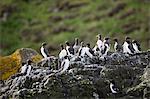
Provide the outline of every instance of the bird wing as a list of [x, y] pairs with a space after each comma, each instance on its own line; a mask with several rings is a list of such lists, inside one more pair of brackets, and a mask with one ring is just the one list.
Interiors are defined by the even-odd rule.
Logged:
[[135, 50], [134, 49], [131, 43], [130, 45], [129, 43], [128, 47], [131, 51], [133, 54]]

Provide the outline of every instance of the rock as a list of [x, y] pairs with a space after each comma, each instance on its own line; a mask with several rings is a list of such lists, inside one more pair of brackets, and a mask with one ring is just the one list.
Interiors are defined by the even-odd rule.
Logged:
[[[36, 64], [39, 66], [33, 67], [33, 68], [30, 75], [28, 76], [23, 76], [23, 75], [11, 77], [3, 82], [1, 82], [2, 86], [0, 90], [0, 97], [22, 98], [35, 98], [40, 99], [38, 98], [44, 97], [44, 99], [55, 98], [97, 98], [95, 99], [104, 98], [138, 98], [136, 97], [144, 98], [148, 98], [150, 95], [150, 89], [149, 70], [150, 66], [149, 65], [150, 53], [148, 52], [143, 52], [143, 53], [132, 55], [127, 56], [121, 53], [111, 53], [107, 56], [103, 58], [96, 57], [93, 57], [93, 59], [86, 57], [85, 61], [75, 60], [72, 59], [70, 66], [68, 71], [61, 75], [57, 75], [53, 70], [49, 70], [49, 66], [42, 67], [41, 64]], [[114, 80], [115, 81], [115, 85], [119, 90], [119, 94], [115, 95], [111, 93], [109, 86], [110, 82], [110, 81]], [[52, 60], [52, 64], [54, 67], [59, 65], [55, 63], [59, 61], [54, 59], [56, 59], [57, 58], [53, 58]], [[101, 62], [105, 62], [105, 64], [103, 63]]]
[[0, 59], [1, 60], [0, 64], [1, 68], [0, 67], [1, 75], [0, 80], [5, 80], [7, 79], [12, 75], [18, 72], [20, 68], [22, 62], [26, 62], [27, 59], [30, 59], [34, 61], [35, 62], [39, 61], [40, 59], [41, 61], [41, 58], [39, 54], [34, 50], [30, 48], [23, 48], [16, 50], [13, 54], [8, 56], [2, 57]]

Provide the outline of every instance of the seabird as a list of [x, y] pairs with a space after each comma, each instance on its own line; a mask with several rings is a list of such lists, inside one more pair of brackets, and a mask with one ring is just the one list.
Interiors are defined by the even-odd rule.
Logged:
[[71, 47], [68, 41], [67, 41], [65, 42], [66, 46], [67, 55], [72, 57], [74, 54], [74, 50], [72, 46]]
[[101, 35], [99, 34], [98, 33], [97, 38], [98, 38], [97, 43], [96, 43], [100, 51], [102, 50], [103, 42], [101, 38]]
[[134, 54], [134, 50], [135, 51], [130, 41], [130, 37], [126, 37], [125, 40], [125, 41], [123, 45], [123, 53]]
[[80, 47], [78, 51], [78, 56], [84, 56], [85, 55], [85, 51], [84, 42], [81, 42]]
[[92, 58], [94, 53], [90, 47], [90, 45], [91, 44], [87, 43], [85, 48], [85, 52], [87, 56], [90, 56], [88, 57]]
[[140, 53], [141, 51], [140, 44], [135, 40], [133, 40], [132, 43], [132, 45], [135, 51], [135, 53]]
[[45, 58], [49, 57], [49, 53], [46, 47], [47, 44], [45, 43], [46, 42], [42, 43], [42, 46], [40, 50], [43, 57]]
[[110, 86], [110, 89], [113, 94], [117, 94], [118, 92], [118, 88], [115, 87], [115, 82], [112, 80], [110, 83], [109, 88]]
[[119, 44], [118, 39], [114, 39], [115, 45], [114, 43], [114, 48], [115, 52], [121, 52], [122, 50], [122, 46]]
[[67, 57], [67, 52], [63, 45], [61, 43], [60, 48], [61, 46], [61, 50], [59, 54], [59, 59], [63, 59], [66, 55]]
[[109, 38], [105, 38], [103, 42], [103, 48], [101, 52], [103, 56], [107, 55], [107, 53], [110, 49], [110, 47]]
[[30, 73], [32, 68], [31, 65], [32, 61], [31, 60], [27, 60], [27, 63], [24, 64], [23, 62], [23, 66], [21, 68], [21, 74], [28, 76], [29, 76]]
[[61, 64], [61, 69], [59, 70], [61, 70], [59, 74], [61, 74], [65, 72], [69, 67], [70, 62], [68, 56], [65, 56], [64, 59]]
[[101, 51], [99, 49], [97, 45], [95, 45], [93, 49], [92, 49], [95, 55], [99, 55]]
[[79, 42], [78, 38], [75, 38], [75, 43], [73, 47], [74, 49], [74, 53], [76, 54], [77, 53], [79, 48], [80, 48], [79, 43]]

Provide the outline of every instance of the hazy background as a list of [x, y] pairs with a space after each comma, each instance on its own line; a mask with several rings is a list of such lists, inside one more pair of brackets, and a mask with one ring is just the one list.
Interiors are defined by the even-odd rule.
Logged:
[[51, 54], [57, 54], [59, 49], [59, 44], [65, 42], [65, 40], [73, 41], [75, 37], [79, 37], [80, 39], [91, 43], [92, 46], [94, 46], [96, 41], [96, 37], [95, 36], [99, 33], [101, 33], [103, 37], [106, 36], [111, 37], [115, 37], [119, 38], [119, 40], [123, 41], [125, 36], [131, 36], [131, 38], [136, 39], [142, 44], [142, 49], [145, 50], [150, 48], [150, 4], [149, 0], [0, 0], [0, 55], [9, 55], [17, 49], [23, 47], [29, 47], [35, 49], [39, 52], [39, 48], [44, 41], [48, 43], [48, 47]]

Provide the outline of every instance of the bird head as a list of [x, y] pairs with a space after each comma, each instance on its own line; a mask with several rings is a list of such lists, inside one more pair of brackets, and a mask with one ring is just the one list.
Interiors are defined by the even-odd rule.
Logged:
[[83, 41], [80, 43], [82, 47], [84, 46], [84, 42]]
[[63, 44], [60, 44], [61, 49], [65, 49], [64, 48]]
[[28, 66], [29, 65], [33, 62], [29, 59], [27, 61]]
[[68, 47], [70, 45], [68, 41], [65, 42], [65, 43]]
[[132, 43], [137, 43], [137, 41], [136, 40], [132, 40]]
[[47, 44], [48, 43], [44, 42], [43, 41], [42, 46], [46, 46]]
[[96, 37], [101, 40], [101, 34], [98, 34]]
[[87, 43], [86, 46], [90, 48], [90, 43]]
[[118, 42], [118, 39], [115, 38], [114, 41], [117, 42]]

